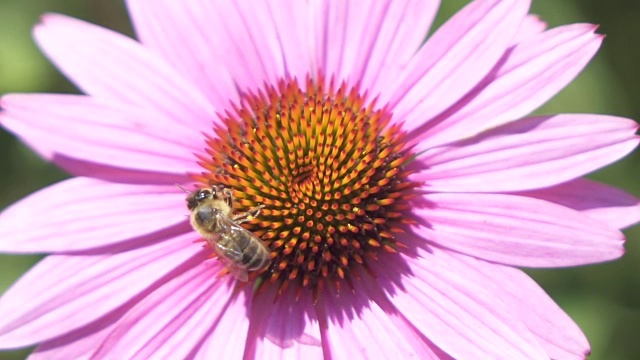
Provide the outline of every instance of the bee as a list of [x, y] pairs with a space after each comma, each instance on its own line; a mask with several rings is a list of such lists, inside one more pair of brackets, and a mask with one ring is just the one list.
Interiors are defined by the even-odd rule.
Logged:
[[188, 208], [190, 212], [190, 222], [192, 226], [207, 242], [232, 275], [245, 283], [248, 279], [248, 271], [256, 271], [262, 269], [270, 263], [270, 250], [261, 240], [252, 233], [239, 225], [257, 216], [264, 205], [257, 206], [244, 213], [233, 214], [233, 195], [231, 189], [220, 186], [214, 186], [210, 188], [205, 188], [189, 193], [186, 199]]

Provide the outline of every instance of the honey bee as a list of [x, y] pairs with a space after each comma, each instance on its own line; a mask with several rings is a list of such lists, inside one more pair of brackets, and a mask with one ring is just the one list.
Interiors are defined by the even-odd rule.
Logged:
[[248, 271], [255, 271], [266, 267], [270, 261], [270, 251], [266, 245], [252, 233], [239, 225], [258, 215], [263, 205], [253, 208], [246, 212], [233, 215], [233, 195], [231, 189], [220, 186], [213, 186], [211, 189], [203, 188], [189, 194], [186, 199], [188, 208], [191, 212], [190, 217], [190, 222], [192, 226], [207, 242], [232, 275], [245, 283], [248, 279]]

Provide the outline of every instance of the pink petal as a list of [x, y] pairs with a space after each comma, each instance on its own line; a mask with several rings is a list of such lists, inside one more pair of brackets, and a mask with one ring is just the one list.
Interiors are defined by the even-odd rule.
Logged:
[[417, 218], [423, 219], [415, 232], [429, 241], [453, 250], [486, 260], [518, 266], [537, 267], [553, 267], [582, 265], [610, 260], [620, 257], [623, 253], [624, 235], [606, 224], [596, 221], [572, 209], [546, 201], [522, 196], [499, 194], [470, 194], [443, 193], [423, 195], [429, 205], [414, 210]]
[[603, 37], [594, 33], [596, 26], [588, 24], [575, 24], [557, 28], [531, 36], [524, 42], [517, 44], [505, 57], [502, 64], [461, 102], [449, 110], [441, 117], [416, 130], [415, 140], [425, 139], [420, 148], [431, 147], [470, 136], [492, 127], [500, 125], [529, 114], [559, 92], [577, 76], [596, 53], [602, 41]]
[[[76, 360], [92, 359], [92, 355], [102, 342], [108, 333], [112, 331], [114, 323], [107, 323], [107, 321], [96, 321], [80, 329], [74, 331], [66, 335], [46, 342], [37, 347], [28, 357], [29, 360], [73, 359]], [[116, 317], [112, 315], [112, 319]]]
[[[284, 31], [295, 31], [305, 35], [308, 5], [300, 4], [291, 7], [289, 2], [272, 3], [267, 2], [230, 1], [217, 3], [215, 25], [221, 25], [216, 28], [218, 36], [216, 43], [221, 43], [225, 51], [227, 62], [227, 67], [232, 69], [233, 76], [241, 89], [247, 88], [252, 90], [266, 82], [274, 85], [278, 79], [285, 76], [286, 61], [292, 62], [294, 66], [299, 68], [301, 64], [309, 66], [308, 58], [305, 45], [301, 49], [303, 58], [294, 59], [283, 56], [284, 46], [290, 44], [282, 44], [278, 31], [274, 23], [275, 19], [271, 13], [276, 12], [278, 7], [290, 7], [291, 15], [298, 17], [298, 21], [294, 23]], [[253, 73], [253, 78], [247, 83], [237, 80], [245, 78], [247, 73]], [[246, 64], [241, 69], [238, 64]]]
[[323, 298], [322, 305], [318, 307], [319, 317], [326, 318], [327, 324], [326, 329], [321, 329], [332, 359], [355, 359], [360, 358], [373, 359], [377, 358], [384, 359], [447, 359], [446, 355], [429, 343], [394, 307], [377, 286], [374, 279], [366, 277], [361, 287], [360, 281], [356, 283], [356, 288], [353, 293], [346, 289], [339, 293], [327, 292]]
[[502, 56], [521, 24], [529, 8], [529, 0], [481, 0], [472, 2], [447, 21], [425, 44], [417, 53], [398, 78], [396, 85], [389, 88], [389, 97], [383, 95], [380, 100], [384, 103], [389, 102], [393, 108], [395, 118], [405, 120], [405, 128], [410, 131], [420, 126], [455, 103], [474, 87], [495, 65]]
[[[233, 278], [227, 277], [218, 280], [214, 279], [221, 268], [219, 261], [211, 263], [199, 264], [166, 283], [138, 303], [119, 320], [117, 325], [95, 352], [94, 358], [106, 358], [115, 354], [124, 359], [145, 358], [168, 358], [181, 359], [188, 358], [215, 329], [217, 320], [224, 313], [226, 305], [231, 301], [234, 283]], [[233, 337], [242, 337], [242, 334], [227, 333], [227, 342]], [[225, 337], [219, 330], [215, 330], [218, 336]]]
[[365, 89], [376, 89], [375, 92], [387, 90], [387, 84], [396, 79], [401, 70], [415, 54], [424, 40], [435, 16], [440, 1], [423, 1], [388, 0], [372, 2], [356, 1], [312, 2], [310, 12], [315, 28], [315, 63], [318, 68], [323, 70], [329, 77], [334, 76], [340, 81], [345, 80], [353, 84], [358, 83]]
[[0, 218], [0, 251], [18, 253], [63, 252], [92, 249], [136, 239], [139, 245], [146, 235], [155, 234], [145, 242], [157, 241], [159, 231], [173, 228], [173, 232], [192, 232], [186, 225], [177, 229], [176, 224], [185, 224], [188, 214], [184, 200], [185, 194], [175, 186], [135, 185], [116, 184], [88, 178], [73, 178], [51, 186], [28, 196], [3, 211]]
[[63, 335], [47, 341], [38, 346], [28, 359], [42, 359], [46, 360], [51, 359], [95, 359], [94, 353], [101, 345], [106, 337], [114, 328], [118, 320], [130, 309], [134, 302], [130, 302], [109, 313], [105, 316], [84, 326], [67, 333]]
[[[187, 173], [162, 173], [147, 171], [127, 169], [99, 164], [88, 160], [86, 161], [63, 155], [55, 154], [53, 157], [52, 162], [70, 174], [75, 176], [95, 178], [111, 182], [134, 184], [158, 185], [177, 184], [183, 184], [193, 181]], [[34, 147], [38, 151], [43, 150], [40, 145], [28, 144], [33, 149]]]
[[540, 286], [521, 270], [505, 266], [489, 263], [469, 257], [453, 253], [439, 252], [440, 256], [447, 261], [454, 263], [464, 269], [463, 273], [472, 281], [483, 285], [485, 290], [492, 294], [520, 319], [536, 337], [551, 359], [584, 359], [590, 352], [588, 341], [580, 329], [570, 317], [550, 298]]
[[[536, 339], [521, 321], [493, 294], [486, 290], [483, 283], [470, 280], [462, 267], [440, 256], [444, 251], [434, 248], [427, 251], [419, 250], [419, 257], [413, 258], [403, 256], [405, 264], [401, 263], [397, 257], [384, 257], [385, 271], [379, 272], [378, 276], [391, 302], [417, 330], [452, 357], [458, 359], [539, 359], [548, 358]], [[408, 274], [400, 278], [395, 277], [399, 273]]]
[[185, 175], [188, 172], [200, 172], [201, 168], [196, 162], [197, 158], [193, 155], [193, 151], [201, 151], [205, 148], [204, 137], [192, 128], [172, 122], [156, 112], [137, 108], [91, 97], [71, 95], [27, 94], [25, 95], [9, 95], [2, 98], [0, 104], [4, 110], [0, 118], [2, 125], [17, 135], [47, 159], [55, 159], [59, 155], [119, 168]]
[[[225, 1], [215, 3], [211, 10], [211, 23], [202, 28], [212, 34], [212, 45], [219, 49], [219, 54], [224, 55], [223, 60], [227, 69], [229, 69], [238, 88], [242, 90], [254, 90], [265, 82], [275, 84], [278, 78], [285, 75], [281, 46], [275, 28], [272, 24], [273, 19], [268, 16], [270, 9], [266, 2]], [[298, 5], [297, 10], [304, 9], [302, 5]], [[304, 58], [297, 61], [304, 61]], [[299, 13], [302, 17], [304, 13]]]
[[517, 194], [536, 198], [552, 202], [577, 210], [586, 215], [601, 222], [605, 223], [614, 228], [621, 229], [625, 228], [640, 222], [640, 199], [619, 189], [593, 181], [586, 179], [579, 179], [548, 188], [519, 193]]
[[546, 30], [547, 24], [539, 16], [535, 15], [528, 15], [524, 20], [521, 25], [516, 36], [513, 40], [511, 44], [514, 45], [528, 40], [536, 36]]
[[128, 0], [127, 4], [130, 16], [139, 39], [144, 45], [154, 49], [186, 78], [198, 87], [201, 93], [206, 95], [216, 109], [223, 109], [228, 106], [230, 101], [238, 102], [238, 93], [231, 75], [224, 66], [222, 54], [217, 53], [209, 38], [216, 35], [207, 31], [208, 14], [213, 12], [209, 1], [192, 1]]
[[86, 94], [158, 111], [173, 119], [177, 123], [182, 123], [188, 126], [209, 126], [215, 115], [214, 110], [205, 97], [189, 82], [179, 74], [156, 53], [129, 38], [106, 29], [62, 15], [49, 14], [42, 17], [42, 22], [34, 30], [34, 35], [39, 46], [56, 66]]
[[323, 359], [323, 351], [318, 319], [316, 317], [309, 292], [305, 292], [300, 299], [296, 300], [294, 291], [287, 291], [278, 299], [274, 301], [275, 287], [257, 295], [253, 302], [250, 316], [251, 324], [247, 341], [247, 347], [244, 358], [269, 359]]
[[425, 182], [425, 190], [444, 192], [495, 192], [527, 190], [555, 185], [581, 176], [616, 161], [633, 150], [639, 142], [635, 132], [639, 125], [631, 120], [611, 116], [583, 114], [579, 115], [562, 115], [528, 118], [489, 130], [470, 138], [447, 145], [429, 149], [420, 158], [423, 170], [413, 178]]
[[213, 310], [220, 314], [215, 324], [212, 328], [207, 338], [203, 342], [193, 357], [200, 360], [221, 359], [240, 359], [244, 356], [247, 343], [247, 334], [250, 323], [250, 319], [247, 315], [247, 309], [250, 308], [252, 295], [245, 291], [238, 291], [237, 295], [228, 300], [219, 302], [217, 307]]
[[[283, 63], [284, 69], [284, 73], [278, 76], [282, 76], [286, 75], [292, 78], [303, 79], [308, 75], [312, 75], [312, 48], [309, 21], [314, 14], [310, 14], [310, 5], [305, 1], [272, 0], [265, 2], [268, 10], [270, 21], [267, 21], [265, 16], [266, 26], [275, 30], [275, 33], [271, 34], [271, 45], [277, 49], [278, 55]], [[263, 34], [265, 29], [254, 29]], [[249, 12], [248, 16], [255, 14], [254, 10]]]
[[[286, 76], [285, 69], [299, 71], [301, 63], [309, 66], [309, 58], [306, 54], [305, 45], [301, 38], [293, 39], [292, 35], [280, 36], [285, 31], [303, 36], [307, 19], [306, 6], [302, 1], [295, 5], [269, 2], [211, 1], [182, 2], [139, 0], [131, 0], [127, 3], [132, 12], [137, 31], [143, 41], [167, 56], [174, 63], [181, 62], [183, 57], [194, 56], [181, 66], [190, 78], [215, 73], [222, 69], [222, 75], [213, 75], [211, 81], [199, 79], [200, 87], [209, 87], [209, 83], [221, 77], [223, 82], [221, 86], [213, 86], [209, 96], [219, 103], [224, 101], [225, 95], [232, 100], [237, 100], [237, 90], [253, 90], [264, 82], [275, 83], [278, 77]], [[278, 7], [288, 7], [282, 12], [294, 17], [286, 19], [291, 25], [274, 25], [274, 21], [282, 21], [282, 14], [274, 15]], [[170, 25], [179, 26], [180, 33], [167, 36], [168, 29], [176, 29]], [[175, 50], [183, 51], [185, 55], [174, 55]], [[291, 45], [300, 46], [297, 50], [290, 50]], [[232, 79], [235, 83], [232, 87], [228, 79]], [[301, 54], [303, 58], [290, 58]]]
[[188, 261], [202, 261], [204, 257], [200, 246], [192, 243], [196, 237], [192, 234], [187, 234], [176, 238], [145, 247], [117, 254], [76, 256], [52, 255], [45, 258], [27, 273], [0, 298], [0, 348], [13, 348], [26, 346], [52, 339], [97, 320], [108, 314], [152, 287], [157, 281]]

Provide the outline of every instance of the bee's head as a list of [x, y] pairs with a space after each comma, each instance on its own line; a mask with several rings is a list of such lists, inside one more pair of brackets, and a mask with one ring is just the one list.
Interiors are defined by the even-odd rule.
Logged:
[[210, 189], [200, 189], [196, 191], [189, 194], [186, 200], [187, 202], [188, 209], [191, 210], [195, 209], [200, 203], [211, 196], [212, 196], [212, 190]]

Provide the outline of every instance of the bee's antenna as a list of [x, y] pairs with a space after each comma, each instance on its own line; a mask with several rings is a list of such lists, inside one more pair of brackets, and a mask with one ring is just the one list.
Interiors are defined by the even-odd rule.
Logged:
[[179, 184], [176, 183], [175, 185], [186, 193], [190, 194], [191, 192], [187, 190]]

